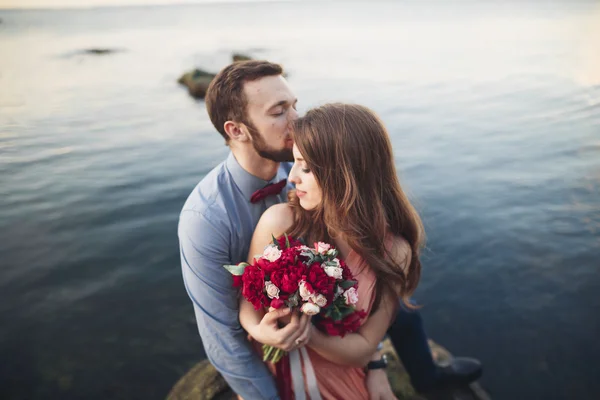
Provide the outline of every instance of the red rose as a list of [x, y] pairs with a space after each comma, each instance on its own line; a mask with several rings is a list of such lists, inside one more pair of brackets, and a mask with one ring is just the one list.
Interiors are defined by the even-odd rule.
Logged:
[[355, 332], [360, 328], [362, 319], [367, 316], [366, 312], [362, 311], [356, 311], [339, 321], [335, 321], [330, 318], [323, 318], [318, 322], [318, 326], [323, 330], [330, 336], [339, 336], [344, 337], [346, 333], [351, 333]]
[[258, 266], [267, 275], [278, 269], [280, 265], [280, 260], [275, 260], [277, 261], [272, 262], [266, 259], [260, 258], [255, 261], [254, 265]]
[[232, 275], [233, 281], [233, 287], [238, 287], [242, 286], [243, 282], [242, 276], [238, 275]]
[[284, 300], [275, 298], [271, 300], [270, 307], [272, 307], [276, 309], [282, 308], [285, 304]]
[[269, 300], [264, 291], [264, 273], [261, 269], [254, 265], [248, 265], [245, 269], [242, 277], [243, 281], [242, 294], [249, 302], [251, 302], [256, 310], [265, 307], [269, 304]]
[[[280, 249], [284, 249], [288, 248], [286, 244], [286, 236], [282, 235], [281, 237], [277, 238], [277, 240]], [[287, 239], [289, 242], [291, 247], [301, 246], [302, 244], [301, 242], [294, 238], [290, 236], [287, 236]]]
[[305, 272], [306, 267], [300, 262], [293, 264], [282, 264], [279, 269], [273, 272], [270, 277], [272, 282], [284, 293], [291, 294], [298, 290], [298, 284]]
[[336, 279], [327, 275], [322, 268], [319, 263], [313, 263], [309, 268], [304, 278], [310, 285], [309, 287], [317, 293], [324, 295], [328, 300], [328, 305], [333, 299], [334, 291]]

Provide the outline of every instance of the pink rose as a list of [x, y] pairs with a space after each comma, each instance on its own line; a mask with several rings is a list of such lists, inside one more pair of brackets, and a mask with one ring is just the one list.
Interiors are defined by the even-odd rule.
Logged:
[[353, 286], [343, 293], [345, 300], [345, 301], [347, 305], [353, 305], [357, 303], [358, 301], [358, 294], [355, 288]]
[[311, 299], [314, 303], [320, 307], [325, 307], [327, 304], [327, 298], [321, 294], [319, 294], [316, 296], [313, 295]]
[[320, 307], [317, 305], [313, 303], [308, 302], [303, 304], [301, 308], [301, 312], [305, 314], [310, 316], [318, 314], [320, 311]]
[[272, 262], [276, 261], [277, 260], [281, 257], [282, 251], [273, 245], [269, 245], [264, 249], [262, 257]]
[[312, 294], [312, 292], [309, 288], [306, 281], [302, 280], [299, 284], [299, 293], [302, 299], [302, 300], [307, 301], [311, 298]]
[[280, 291], [278, 287], [270, 281], [266, 281], [265, 283], [265, 287], [268, 297], [272, 299], [277, 298], [279, 298], [279, 293]]
[[329, 266], [325, 264], [322, 265], [324, 271], [327, 275], [336, 279], [342, 279], [343, 273], [343, 269], [339, 267]]
[[323, 242], [318, 242], [315, 244], [315, 248], [317, 252], [323, 254], [327, 253], [328, 249], [329, 251], [331, 247], [331, 245]]

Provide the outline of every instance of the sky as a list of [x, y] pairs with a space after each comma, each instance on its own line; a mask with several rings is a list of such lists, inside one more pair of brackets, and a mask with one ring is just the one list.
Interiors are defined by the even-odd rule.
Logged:
[[[213, 2], [231, 2], [232, 0], [0, 0], [0, 9], [5, 8], [70, 8], [75, 7], [80, 8], [104, 6], [137, 5], [168, 4], [200, 3]], [[234, 0], [236, 1], [254, 1], [252, 0]]]

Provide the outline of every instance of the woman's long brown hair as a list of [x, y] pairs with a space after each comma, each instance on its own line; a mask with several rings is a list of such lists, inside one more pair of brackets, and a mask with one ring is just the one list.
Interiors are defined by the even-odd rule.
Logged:
[[[413, 308], [408, 301], [419, 281], [421, 268], [419, 253], [424, 240], [424, 231], [420, 217], [401, 188], [395, 168], [392, 148], [388, 133], [379, 118], [368, 108], [357, 105], [334, 103], [312, 109], [295, 123], [293, 133], [294, 141], [321, 189], [323, 196], [321, 204], [315, 210], [307, 211], [301, 208], [294, 190], [289, 193], [289, 201], [294, 211], [295, 222], [290, 235], [304, 238], [310, 243], [317, 240], [332, 243], [331, 231], [337, 236], [341, 234], [351, 247], [376, 274], [376, 296], [372, 311], [376, 310], [381, 302], [382, 294], [388, 290], [398, 293], [406, 306]], [[385, 246], [385, 238], [390, 233], [404, 238], [409, 244], [412, 252], [409, 265], [393, 257]]]

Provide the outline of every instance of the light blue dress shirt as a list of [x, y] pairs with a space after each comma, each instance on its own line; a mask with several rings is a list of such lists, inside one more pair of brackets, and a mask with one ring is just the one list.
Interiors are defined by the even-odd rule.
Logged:
[[250, 174], [241, 167], [231, 152], [227, 159], [206, 175], [189, 196], [180, 214], [178, 230], [183, 278], [187, 292], [193, 303], [197, 324], [204, 348], [209, 360], [222, 375], [234, 391], [246, 400], [263, 399], [279, 399], [275, 381], [247, 339], [247, 334], [239, 323], [238, 289], [232, 286], [232, 276], [222, 266], [246, 261], [253, 232], [263, 212], [272, 205], [287, 200], [287, 191], [293, 187], [289, 182], [280, 195], [271, 196], [252, 205], [249, 199], [254, 192], [269, 183], [275, 183], [287, 178], [292, 164], [282, 162], [275, 177], [270, 181], [265, 181]]

